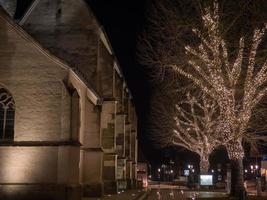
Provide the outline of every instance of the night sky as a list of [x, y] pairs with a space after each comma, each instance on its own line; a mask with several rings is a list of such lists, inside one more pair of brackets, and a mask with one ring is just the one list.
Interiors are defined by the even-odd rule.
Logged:
[[142, 29], [144, 18], [144, 1], [140, 0], [131, 1], [115, 0], [88, 0], [89, 4], [100, 22], [103, 25], [106, 32], [112, 45], [115, 54], [119, 61], [123, 70], [124, 75], [134, 97], [134, 102], [136, 105], [138, 114], [142, 114], [144, 109], [146, 108], [146, 103], [148, 102], [149, 90], [150, 92], [148, 78], [146, 77], [144, 67], [140, 66], [137, 61], [136, 56], [136, 44], [137, 38], [139, 33]]
[[88, 3], [99, 21], [103, 26], [108, 36], [116, 56], [119, 61], [128, 85], [131, 91], [138, 116], [139, 121], [138, 124], [139, 129], [138, 134], [140, 145], [146, 155], [154, 157], [150, 154], [159, 154], [155, 150], [147, 147], [152, 145], [146, 137], [146, 121], [147, 117], [146, 115], [148, 107], [149, 107], [151, 91], [151, 84], [144, 67], [139, 64], [136, 57], [136, 45], [139, 33], [141, 32], [144, 25], [146, 1], [142, 0], [129, 1], [121, 0], [88, 0]]

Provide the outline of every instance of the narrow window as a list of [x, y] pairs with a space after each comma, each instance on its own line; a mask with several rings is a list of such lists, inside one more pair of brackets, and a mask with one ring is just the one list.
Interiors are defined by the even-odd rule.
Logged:
[[77, 141], [79, 137], [80, 121], [80, 99], [78, 94], [76, 90], [72, 93], [71, 100], [71, 123], [72, 139], [76, 141]]
[[0, 140], [10, 140], [14, 139], [14, 126], [15, 110], [15, 106], [14, 101], [10, 93], [5, 89], [0, 86]]

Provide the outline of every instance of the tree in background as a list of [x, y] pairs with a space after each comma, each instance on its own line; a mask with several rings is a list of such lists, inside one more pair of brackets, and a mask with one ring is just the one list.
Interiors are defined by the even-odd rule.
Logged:
[[156, 147], [161, 148], [172, 146], [179, 146], [197, 154], [200, 159], [200, 172], [204, 173], [209, 171], [209, 157], [213, 150], [223, 144], [220, 135], [216, 130], [217, 123], [220, 116], [218, 110], [218, 106], [215, 101], [209, 98], [205, 94], [190, 90], [183, 88], [178, 91], [173, 88], [167, 87], [163, 89], [157, 89], [153, 93], [149, 115], [150, 119], [148, 128], [149, 138]]
[[203, 95], [196, 97], [189, 94], [191, 93], [187, 93], [187, 97], [182, 101], [176, 104], [176, 109], [174, 133], [173, 138], [173, 144], [179, 146], [183, 147], [198, 154], [200, 158], [200, 172], [204, 173], [208, 172], [209, 166], [209, 157], [213, 150], [218, 147], [224, 143], [220, 140], [220, 133], [216, 132], [217, 122], [219, 117], [219, 113], [217, 109], [216, 102], [212, 100], [205, 95]]

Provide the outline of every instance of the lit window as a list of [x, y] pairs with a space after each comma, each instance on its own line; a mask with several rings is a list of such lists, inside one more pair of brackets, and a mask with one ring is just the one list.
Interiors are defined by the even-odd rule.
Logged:
[[15, 110], [15, 106], [14, 101], [11, 95], [7, 90], [0, 86], [0, 140], [12, 140], [14, 137], [14, 126]]

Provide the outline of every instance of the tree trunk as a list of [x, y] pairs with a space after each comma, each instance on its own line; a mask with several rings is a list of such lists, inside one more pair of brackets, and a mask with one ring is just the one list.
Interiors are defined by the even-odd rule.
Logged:
[[244, 182], [243, 167], [243, 160], [241, 159], [237, 159], [239, 160], [231, 160], [231, 190], [230, 194], [231, 196], [236, 197], [240, 200], [246, 199], [245, 198], [246, 194], [244, 186]]
[[209, 169], [209, 159], [208, 161], [209, 156], [205, 155], [201, 156], [200, 157], [200, 172], [203, 173], [207, 173]]
[[231, 190], [230, 195], [234, 197], [236, 197], [240, 200], [242, 200], [246, 199], [246, 194], [244, 186], [244, 180], [243, 167], [243, 163], [244, 151], [240, 140], [236, 141], [230, 141], [226, 146], [228, 153], [229, 158], [231, 161]]

